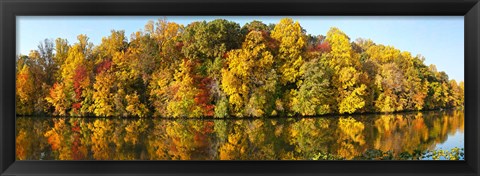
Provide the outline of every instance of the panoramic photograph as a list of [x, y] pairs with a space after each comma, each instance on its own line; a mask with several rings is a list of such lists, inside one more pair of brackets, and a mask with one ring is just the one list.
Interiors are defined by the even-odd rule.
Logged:
[[134, 16], [16, 16], [16, 23], [16, 148], [16, 160], [440, 160], [464, 160], [464, 16], [384, 16]]

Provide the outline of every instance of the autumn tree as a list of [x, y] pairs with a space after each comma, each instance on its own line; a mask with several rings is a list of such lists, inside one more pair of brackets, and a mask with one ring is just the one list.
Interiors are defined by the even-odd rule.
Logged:
[[117, 115], [124, 116], [138, 116], [143, 117], [147, 116], [149, 112], [146, 103], [146, 98], [143, 94], [139, 94], [139, 92], [145, 92], [148, 79], [144, 76], [153, 70], [149, 70], [141, 64], [144, 60], [148, 63], [150, 59], [146, 57], [140, 57], [137, 55], [141, 52], [138, 47], [129, 47], [124, 35], [124, 31], [112, 31], [111, 35], [107, 40], [110, 45], [112, 45], [107, 47], [114, 53], [112, 59], [112, 68], [111, 72], [116, 79], [113, 85], [114, 89], [114, 102]]
[[33, 104], [33, 109], [32, 113], [39, 114], [43, 113], [48, 111], [48, 104], [43, 97], [47, 96], [49, 88], [51, 87], [54, 77], [53, 75], [56, 71], [55, 64], [52, 59], [53, 57], [53, 45], [51, 41], [46, 39], [39, 44], [37, 50], [31, 50], [28, 56], [21, 56], [18, 61], [19, 64], [17, 70], [21, 69], [24, 65], [28, 65], [29, 69], [30, 75], [33, 81], [34, 89], [37, 91], [32, 96], [31, 100]]
[[211, 97], [211, 101], [216, 102], [220, 107], [222, 102], [225, 102], [226, 97], [225, 93], [221, 91], [221, 70], [224, 65], [225, 58], [227, 57], [227, 53], [231, 50], [240, 48], [243, 38], [239, 24], [234, 22], [221, 19], [217, 19], [212, 21], [194, 22], [188, 25], [183, 32], [181, 39], [183, 45], [181, 50], [185, 57], [199, 62], [200, 64], [198, 70], [201, 76], [206, 77], [211, 80], [208, 86], [210, 88], [209, 93]]
[[279, 42], [278, 54], [275, 59], [278, 66], [278, 69], [280, 76], [281, 74], [280, 81], [283, 85], [290, 83], [295, 83], [297, 79], [300, 75], [299, 70], [302, 65], [304, 61], [302, 54], [304, 52], [306, 45], [306, 35], [299, 22], [295, 22], [290, 18], [284, 18], [277, 24], [271, 33], [271, 37]]
[[234, 50], [228, 53], [227, 61], [228, 67], [222, 70], [222, 89], [229, 97], [229, 102], [232, 108], [232, 113], [236, 116], [253, 116], [258, 117], [266, 115], [270, 115], [273, 110], [272, 104], [276, 100], [271, 98], [275, 91], [277, 82], [275, 70], [273, 68], [274, 58], [270, 50], [267, 46], [267, 37], [264, 33], [257, 31], [252, 31], [247, 36], [245, 41], [242, 46], [242, 49]]
[[458, 93], [459, 98], [458, 103], [458, 105], [463, 106], [464, 106], [464, 92], [465, 94], [464, 90], [465, 92], [464, 86], [464, 82], [462, 81], [459, 82]]
[[50, 95], [45, 98], [55, 109], [55, 114], [60, 115], [81, 115], [79, 109], [81, 108], [83, 99], [82, 92], [84, 90], [90, 86], [90, 79], [88, 75], [89, 62], [87, 59], [87, 55], [89, 55], [91, 51], [92, 44], [88, 42], [88, 38], [84, 35], [80, 35], [76, 38], [80, 41], [68, 49], [67, 57], [63, 61], [59, 71], [60, 75], [59, 82], [55, 83], [56, 86], [52, 87], [50, 91]]
[[97, 49], [99, 59], [97, 59], [97, 70], [97, 74], [95, 78], [95, 84], [93, 85], [94, 91], [93, 97], [94, 101], [94, 113], [99, 116], [115, 116], [124, 115], [125, 109], [121, 101], [125, 95], [121, 88], [120, 90], [118, 85], [122, 83], [118, 81], [120, 76], [126, 75], [130, 72], [117, 72], [117, 64], [122, 66], [124, 68], [129, 66], [122, 62], [120, 62], [126, 60], [124, 57], [124, 52], [126, 48], [126, 40], [122, 31], [112, 31], [110, 36], [102, 39], [102, 42]]
[[111, 61], [106, 60], [101, 66], [105, 65], [106, 68], [97, 74], [95, 78], [95, 82], [93, 86], [94, 91], [93, 96], [93, 102], [92, 106], [93, 112], [96, 116], [111, 116], [115, 115], [114, 95], [113, 96], [114, 91], [112, 86], [115, 83], [116, 79], [114, 75], [110, 70], [111, 65]]
[[448, 81], [448, 75], [445, 74], [445, 72], [438, 72], [436, 66], [432, 64], [431, 63], [426, 70], [428, 74], [427, 78], [428, 82], [428, 91], [427, 96], [425, 102], [425, 108], [428, 109], [434, 109], [445, 108], [450, 100], [450, 96], [449, 91], [450, 93], [450, 87]]
[[169, 101], [173, 99], [172, 93], [173, 87], [170, 85], [173, 83], [174, 79], [173, 73], [175, 73], [174, 70], [169, 70], [172, 68], [163, 68], [165, 69], [160, 69], [154, 72], [152, 76], [152, 81], [149, 86], [150, 91], [149, 92], [150, 100], [154, 110], [154, 115], [157, 116], [167, 116], [167, 108]]
[[[175, 71], [184, 56], [181, 52], [182, 46], [180, 39], [184, 26], [172, 22], [168, 22], [165, 20], [160, 20], [155, 23], [152, 21], [145, 26], [146, 35], [135, 38], [139, 39], [139, 48], [142, 48], [142, 52], [152, 52], [156, 51], [157, 54], [153, 53], [144, 53], [148, 57], [152, 55], [156, 56], [153, 58], [155, 63], [149, 65], [155, 65], [153, 72], [148, 76], [152, 78], [148, 83], [149, 100], [154, 110], [153, 114], [156, 116], [166, 116], [168, 102], [172, 99], [171, 89], [171, 85], [174, 80], [174, 75]], [[152, 40], [152, 43], [146, 42]], [[133, 40], [132, 42], [138, 41], [137, 40]], [[151, 47], [151, 50], [147, 49]]]
[[16, 78], [16, 113], [19, 114], [32, 114], [34, 110], [34, 98], [33, 100], [34, 94], [34, 84], [33, 80], [32, 75], [30, 72], [28, 65], [23, 65], [23, 68], [19, 71], [18, 72]]
[[261, 21], [253, 20], [252, 22], [246, 23], [243, 27], [242, 25], [241, 31], [242, 35], [246, 36], [245, 37], [252, 31], [269, 32], [270, 32], [270, 30], [268, 26], [262, 22]]
[[193, 60], [184, 59], [177, 70], [174, 75], [174, 80], [175, 80], [172, 84], [172, 89], [173, 89], [172, 93], [173, 95], [172, 99], [167, 106], [167, 115], [174, 117], [198, 117], [202, 115], [202, 111], [201, 107], [195, 104], [195, 96], [199, 91], [194, 85], [194, 79], [193, 70], [196, 64]]
[[123, 87], [124, 83], [118, 80], [125, 81], [132, 73], [131, 68], [129, 68], [127, 64], [128, 60], [124, 57], [127, 44], [123, 31], [111, 31], [111, 36], [102, 38], [102, 42], [96, 49], [96, 71], [95, 82], [93, 85], [93, 106], [92, 104], [93, 113], [98, 116], [125, 116], [126, 114], [125, 104], [122, 102], [126, 95]]
[[359, 61], [358, 56], [353, 50], [348, 36], [337, 28], [332, 28], [328, 31], [326, 40], [331, 45], [331, 51], [327, 57], [329, 58], [329, 66], [335, 73], [332, 78], [332, 84], [336, 90], [334, 94], [337, 101], [337, 106], [339, 114], [347, 113], [351, 114], [360, 110], [365, 107], [365, 99], [364, 97], [367, 87], [363, 82], [367, 77], [361, 69], [361, 65]]
[[300, 69], [301, 76], [297, 84], [298, 89], [292, 91], [293, 96], [292, 100], [291, 105], [293, 111], [302, 115], [319, 115], [329, 113], [331, 113], [331, 108], [328, 99], [331, 95], [329, 92], [329, 88], [330, 84], [329, 79], [323, 70], [325, 70], [322, 64], [319, 59], [314, 59], [304, 63]]

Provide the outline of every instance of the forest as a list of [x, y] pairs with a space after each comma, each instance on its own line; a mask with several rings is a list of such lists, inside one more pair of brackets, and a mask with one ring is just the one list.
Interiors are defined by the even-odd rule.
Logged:
[[369, 39], [361, 38], [354, 40], [338, 28], [333, 27], [324, 35], [315, 36], [307, 33], [300, 23], [286, 17], [275, 24], [265, 24], [260, 21], [253, 21], [242, 26], [235, 22], [222, 19], [193, 22], [185, 26], [163, 19], [148, 22], [142, 30], [131, 34], [129, 39], [123, 30], [112, 30], [110, 35], [102, 38], [101, 43], [95, 46], [86, 35], [78, 35], [78, 41], [71, 43], [65, 39], [46, 39], [27, 55], [18, 55], [16, 67], [16, 114], [24, 115], [123, 117], [201, 118], [205, 117], [224, 118], [234, 117], [311, 116], [331, 114], [384, 113], [462, 108], [464, 103], [464, 83], [450, 79], [445, 72], [437, 70], [435, 65], [426, 66], [424, 57], [377, 43]]

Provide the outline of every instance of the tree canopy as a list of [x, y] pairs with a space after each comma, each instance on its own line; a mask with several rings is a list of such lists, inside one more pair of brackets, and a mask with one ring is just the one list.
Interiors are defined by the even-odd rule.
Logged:
[[[464, 103], [464, 83], [449, 78], [445, 72], [437, 70], [435, 65], [425, 65], [423, 56], [414, 56], [410, 53], [366, 39], [351, 40], [340, 28], [333, 27], [324, 35], [312, 36], [303, 29], [300, 23], [286, 17], [275, 24], [265, 24], [260, 21], [253, 21], [242, 26], [235, 22], [222, 19], [193, 22], [186, 26], [162, 19], [148, 22], [143, 30], [134, 32], [129, 39], [123, 31], [114, 30], [95, 47], [86, 35], [80, 34], [77, 42], [70, 44], [66, 39], [46, 40], [40, 43], [38, 49], [17, 57], [16, 112], [21, 115], [96, 116], [181, 117], [195, 118], [202, 117], [258, 117], [279, 116], [368, 113], [384, 113], [440, 109], [462, 107]], [[345, 124], [356, 124], [345, 120]]]

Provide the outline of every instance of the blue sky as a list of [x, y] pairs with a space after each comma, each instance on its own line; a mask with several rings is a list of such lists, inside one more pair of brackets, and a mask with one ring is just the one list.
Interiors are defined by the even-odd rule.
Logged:
[[[458, 81], [464, 80], [464, 16], [404, 16], [400, 17], [390, 16], [381, 17], [373, 16], [366, 17], [356, 16], [344, 16], [340, 17], [330, 16], [321, 17], [291, 16], [294, 20], [299, 21], [308, 34], [325, 36], [330, 27], [338, 27], [354, 40], [360, 37], [372, 39], [375, 43], [393, 46], [403, 51], [410, 51], [413, 55], [422, 54], [426, 59], [425, 64], [435, 64], [438, 71], [444, 71], [452, 78]], [[46, 38], [54, 40], [58, 38], [66, 38], [70, 44], [77, 42], [76, 36], [80, 34], [86, 34], [95, 45], [99, 44], [102, 37], [110, 35], [110, 30], [124, 30], [128, 38], [132, 33], [143, 29], [147, 21], [165, 17], [148, 17], [136, 16], [132, 17], [112, 16], [95, 17], [91, 16], [74, 17], [70, 16], [50, 16], [46, 17], [38, 16], [17, 16], [17, 54], [28, 54], [30, 50], [37, 49], [38, 44]], [[284, 16], [235, 16], [231, 17], [221, 16], [167, 16], [167, 20], [186, 25], [194, 21], [209, 21], [214, 19], [221, 18], [237, 22], [240, 26], [253, 20], [260, 20], [267, 24], [276, 23]]]

